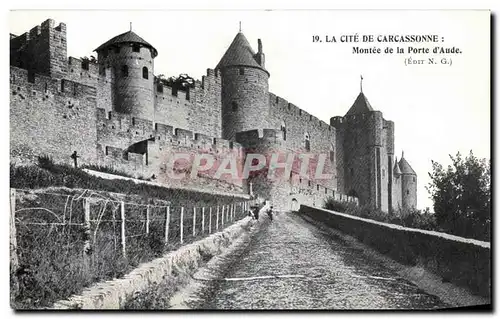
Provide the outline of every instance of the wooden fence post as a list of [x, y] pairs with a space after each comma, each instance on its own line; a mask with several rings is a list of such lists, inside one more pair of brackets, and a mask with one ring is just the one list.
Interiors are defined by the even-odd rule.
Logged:
[[216, 215], [216, 230], [218, 230], [219, 226], [219, 206], [217, 206]]
[[146, 234], [149, 234], [149, 230], [150, 216], [150, 206], [148, 203], [146, 211]]
[[83, 229], [84, 233], [84, 244], [83, 249], [84, 263], [88, 271], [89, 264], [89, 260], [88, 258], [91, 252], [91, 234], [90, 213], [90, 202], [88, 198], [84, 198], [84, 225]]
[[196, 207], [193, 207], [193, 230], [192, 232], [194, 238], [196, 235]]
[[165, 229], [165, 244], [169, 243], [168, 242], [169, 231], [170, 215], [170, 206], [167, 206], [166, 212]]
[[209, 234], [211, 233], [212, 227], [212, 207], [210, 207], [209, 210]]
[[206, 232], [205, 231], [205, 207], [202, 207], [202, 233]]
[[223, 227], [224, 223], [224, 217], [225, 209], [225, 205], [222, 206], [221, 221], [221, 227]]
[[126, 223], [125, 214], [125, 205], [123, 201], [121, 203], [121, 238], [122, 254], [125, 259], [126, 257], [126, 246], [125, 227], [125, 221]]
[[181, 207], [180, 222], [180, 241], [182, 245], [183, 242], [183, 227], [184, 211], [184, 207]]
[[19, 292], [19, 285], [16, 274], [19, 266], [17, 251], [16, 227], [15, 222], [15, 211], [16, 207], [15, 203], [16, 197], [16, 190], [11, 188], [10, 191], [10, 245], [10, 277], [12, 286], [11, 287], [11, 292], [10, 296], [11, 300], [11, 307], [15, 298]]

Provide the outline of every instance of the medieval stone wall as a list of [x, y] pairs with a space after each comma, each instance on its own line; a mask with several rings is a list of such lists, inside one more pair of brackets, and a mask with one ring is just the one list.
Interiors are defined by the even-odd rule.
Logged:
[[11, 158], [22, 163], [35, 161], [37, 156], [44, 155], [52, 156], [55, 161], [72, 164], [71, 154], [76, 150], [80, 157], [80, 163], [93, 163], [96, 159], [96, 152], [95, 143], [97, 136], [95, 123], [96, 101], [96, 95], [95, 88], [64, 79], [60, 80], [38, 74], [32, 77], [28, 77], [28, 71], [15, 67], [10, 67], [10, 122]]

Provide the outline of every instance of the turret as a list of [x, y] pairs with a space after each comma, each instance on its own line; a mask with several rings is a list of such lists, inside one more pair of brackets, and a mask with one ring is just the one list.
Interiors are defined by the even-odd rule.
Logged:
[[154, 59], [158, 54], [156, 49], [150, 44], [133, 32], [131, 31], [119, 35], [111, 39], [100, 46], [95, 50], [98, 54], [98, 60], [100, 67], [101, 73], [110, 68], [113, 73], [114, 82], [113, 87], [114, 91], [113, 96], [113, 110], [122, 113], [149, 120], [154, 120], [154, 92], [153, 88], [154, 76]]
[[404, 157], [404, 151], [401, 158], [399, 162], [399, 167], [401, 171], [402, 205], [403, 208], [416, 208], [417, 204], [417, 176], [415, 172], [407, 161]]
[[270, 127], [267, 120], [269, 115], [269, 91], [268, 87], [269, 72], [264, 68], [265, 58], [262, 48], [262, 43], [259, 39], [258, 53], [254, 52], [243, 33], [239, 32], [216, 67], [221, 72], [222, 86], [222, 138], [230, 140], [234, 140], [237, 132], [259, 129], [264, 129]]

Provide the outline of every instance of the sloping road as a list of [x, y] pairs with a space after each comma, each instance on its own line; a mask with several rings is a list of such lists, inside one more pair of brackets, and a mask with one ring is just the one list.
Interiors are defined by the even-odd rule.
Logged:
[[430, 309], [448, 307], [438, 297], [427, 294], [414, 285], [365, 255], [360, 250], [350, 246], [341, 240], [328, 236], [301, 218], [290, 213], [276, 215], [272, 222], [265, 216], [258, 222], [263, 223], [260, 231], [255, 234], [249, 246], [241, 253], [241, 257], [231, 265], [225, 276], [230, 281], [221, 281], [210, 296], [206, 296], [204, 304], [195, 308], [202, 309]]

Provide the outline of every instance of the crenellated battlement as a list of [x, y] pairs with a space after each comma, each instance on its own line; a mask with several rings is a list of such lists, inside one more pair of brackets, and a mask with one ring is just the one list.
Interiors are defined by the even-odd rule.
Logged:
[[51, 77], [43, 75], [30, 73], [27, 70], [11, 66], [10, 69], [10, 82], [11, 86], [17, 86], [16, 90], [21, 91], [25, 90], [30, 91], [36, 91], [47, 95], [47, 99], [51, 95], [62, 95], [69, 96], [76, 98], [84, 96], [87, 97], [92, 95], [95, 100], [96, 92], [96, 87], [90, 86], [74, 81], [66, 79], [55, 79]]
[[31, 41], [37, 40], [41, 35], [48, 35], [54, 32], [66, 35], [66, 23], [61, 23], [57, 26], [55, 26], [55, 21], [52, 19], [47, 19], [39, 25], [35, 26], [27, 32], [15, 37], [11, 38], [10, 43], [11, 47], [20, 48], [27, 45]]
[[[170, 153], [210, 153], [219, 161], [228, 154], [238, 154], [241, 161], [248, 152], [274, 153], [301, 152], [327, 155], [326, 171], [332, 173], [333, 179], [317, 183], [307, 180], [301, 189], [308, 189], [306, 193], [319, 198], [330, 194], [341, 200], [348, 198], [340, 193], [356, 193], [362, 203], [385, 209], [391, 203], [388, 192], [401, 203], [401, 189], [393, 191], [387, 189], [391, 159], [394, 152], [394, 122], [385, 120], [381, 111], [371, 111], [365, 96], [360, 94], [348, 116], [335, 116], [327, 123], [283, 98], [269, 92], [268, 72], [257, 68], [238, 66], [216, 69], [210, 68], [187, 89], [178, 90], [164, 84], [155, 77], [153, 60], [156, 55], [141, 49], [145, 44], [136, 39], [133, 44], [119, 41], [98, 52], [99, 62], [67, 56], [66, 25], [49, 19], [19, 36], [10, 34], [11, 145], [11, 155], [15, 158], [32, 159], [41, 154], [54, 154], [58, 161], [70, 162], [70, 154], [77, 150], [83, 163], [94, 163], [114, 166], [132, 174], [165, 178], [165, 160]], [[284, 198], [283, 188], [261, 184], [277, 198]]]
[[99, 76], [99, 64], [95, 62], [89, 61], [91, 60], [85, 61], [82, 59], [77, 58], [73, 57], [69, 57], [68, 60], [68, 72], [82, 75], [85, 74], [90, 76], [97, 77]]
[[262, 147], [267, 148], [273, 148], [277, 147], [280, 148], [284, 144], [283, 133], [281, 130], [273, 129], [259, 129], [257, 130], [252, 130], [240, 132], [236, 133], [236, 140], [243, 145], [248, 148], [258, 148]]
[[194, 150], [201, 149], [205, 150], [209, 149], [216, 150], [233, 150], [240, 151], [243, 147], [241, 144], [219, 138], [213, 137], [203, 134], [180, 128], [175, 128], [171, 126], [160, 123], [154, 123], [151, 121], [112, 111], [107, 111], [101, 108], [97, 108], [96, 114], [98, 123], [98, 130], [103, 135], [109, 136], [112, 140], [115, 136], [117, 139], [123, 138], [132, 143], [149, 139], [156, 141], [163, 144], [191, 148]]
[[289, 102], [285, 99], [274, 94], [270, 92], [269, 94], [270, 98], [270, 106], [277, 109], [278, 112], [288, 114], [294, 117], [296, 120], [304, 122], [309, 122], [313, 125], [317, 126], [318, 128], [331, 131], [332, 127], [327, 123], [321, 120], [315, 116], [300, 108], [294, 104]]

